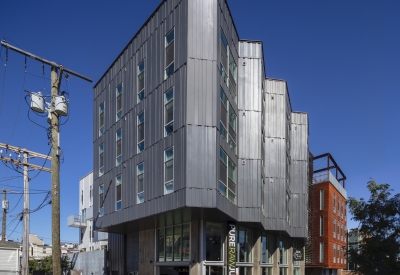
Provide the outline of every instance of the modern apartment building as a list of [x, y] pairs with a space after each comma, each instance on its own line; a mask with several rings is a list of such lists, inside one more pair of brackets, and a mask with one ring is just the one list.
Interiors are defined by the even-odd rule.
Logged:
[[106, 249], [108, 240], [108, 234], [103, 232], [98, 232], [94, 230], [94, 226], [93, 221], [94, 217], [93, 208], [93, 172], [91, 172], [79, 180], [79, 214], [75, 214], [68, 217], [68, 226], [71, 227], [79, 228], [79, 244], [78, 249], [82, 251], [90, 251], [102, 249]]
[[346, 207], [347, 193], [345, 189], [345, 183], [346, 177], [330, 153], [325, 154], [314, 157], [314, 165], [313, 186], [311, 203], [312, 219], [312, 226], [310, 229], [310, 248], [311, 255], [308, 255], [306, 265], [306, 275], [334, 275], [341, 274], [341, 271], [347, 267], [347, 212]]
[[109, 232], [107, 274], [189, 274], [194, 275], [219, 274], [272, 275], [304, 274], [304, 242], [307, 236], [309, 169], [308, 132], [308, 114], [292, 111], [287, 81], [266, 78], [262, 41], [240, 40], [226, 0], [164, 0], [157, 8], [122, 51], [94, 87], [94, 133], [93, 209], [95, 230]]

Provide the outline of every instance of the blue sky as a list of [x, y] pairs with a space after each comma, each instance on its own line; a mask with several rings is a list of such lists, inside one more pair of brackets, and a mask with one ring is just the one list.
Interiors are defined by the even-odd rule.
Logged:
[[[263, 40], [267, 77], [287, 79], [293, 110], [309, 112], [310, 132], [309, 148], [315, 155], [330, 152], [347, 176], [346, 188], [349, 196], [369, 198], [365, 183], [372, 177], [380, 183], [389, 183], [396, 193], [400, 193], [400, 184], [396, 173], [400, 167], [400, 121], [400, 111], [398, 105], [400, 98], [400, 35], [400, 1], [382, 1], [306, 0], [302, 1], [230, 0], [229, 4], [241, 39]], [[0, 5], [0, 36], [11, 44], [76, 71], [97, 81], [157, 6], [161, 0], [133, 1], [83, 1], [73, 0], [61, 3], [38, 0], [34, 1], [2, 1]], [[47, 126], [46, 120], [31, 113], [28, 119], [28, 107], [24, 99], [26, 94], [23, 90], [44, 92], [48, 96], [50, 87], [50, 71], [47, 65], [43, 79], [41, 63], [28, 58], [25, 74], [23, 56], [9, 50], [7, 66], [4, 66], [7, 51], [3, 48], [0, 54], [0, 141], [45, 154], [49, 151], [46, 131], [32, 122]], [[61, 166], [61, 240], [78, 242], [78, 230], [67, 226], [67, 216], [78, 212], [78, 180], [92, 170], [92, 146], [93, 84], [73, 76], [67, 83], [64, 79], [62, 89], [70, 93], [70, 118], [61, 129], [61, 146], [64, 153], [64, 161]], [[51, 208], [49, 205], [31, 215], [31, 232], [43, 238], [46, 243], [51, 243]], [[10, 178], [19, 175], [0, 163], [0, 187], [20, 191], [23, 184], [22, 178]], [[50, 190], [50, 174], [43, 172], [31, 181], [31, 188], [37, 190]], [[8, 216], [7, 236], [12, 232], [10, 239], [21, 240], [22, 224]], [[17, 207], [8, 215], [14, 215], [22, 211], [22, 199], [17, 205], [20, 195], [9, 193], [10, 209]], [[36, 208], [45, 197], [45, 193], [36, 192], [31, 195], [31, 208]], [[349, 221], [349, 227], [353, 227], [355, 222]], [[31, 178], [37, 173], [31, 172]]]

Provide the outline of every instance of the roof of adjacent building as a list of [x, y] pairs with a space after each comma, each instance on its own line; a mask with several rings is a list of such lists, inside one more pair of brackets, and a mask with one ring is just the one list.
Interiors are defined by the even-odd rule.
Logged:
[[20, 248], [21, 244], [16, 242], [10, 241], [1, 241], [0, 239], [0, 248]]

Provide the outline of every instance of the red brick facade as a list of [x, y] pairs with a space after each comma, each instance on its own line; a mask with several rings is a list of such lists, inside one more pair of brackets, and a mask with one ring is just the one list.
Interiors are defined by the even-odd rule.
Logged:
[[[346, 204], [345, 199], [330, 182], [314, 183], [314, 186], [312, 195], [313, 197], [312, 213], [313, 217], [313, 241], [313, 255], [311, 267], [338, 269], [345, 269], [347, 261], [345, 255], [347, 243], [347, 227]], [[320, 243], [323, 242], [324, 251], [323, 256], [323, 262], [320, 262]], [[322, 208], [320, 202], [321, 190], [323, 190], [323, 206]], [[323, 234], [321, 234], [320, 221], [323, 216]], [[335, 252], [337, 256], [333, 256]]]

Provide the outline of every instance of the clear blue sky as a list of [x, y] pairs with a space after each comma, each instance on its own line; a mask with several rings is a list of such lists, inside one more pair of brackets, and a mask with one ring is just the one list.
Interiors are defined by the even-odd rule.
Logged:
[[[263, 40], [267, 77], [287, 79], [293, 110], [309, 112], [310, 132], [310, 150], [316, 155], [330, 151], [347, 176], [347, 189], [349, 196], [369, 197], [365, 185], [371, 176], [381, 183], [390, 183], [396, 194], [400, 192], [400, 186], [397, 173], [400, 168], [400, 110], [398, 106], [400, 99], [400, 34], [400, 1], [320, 0], [289, 1], [282, 0], [229, 0], [230, 7], [241, 39]], [[34, 1], [1, 1], [0, 6], [0, 38], [6, 39], [9, 43], [83, 74], [97, 81], [157, 6], [161, 0], [131, 1], [75, 1], [59, 2], [38, 0]], [[78, 212], [78, 180], [92, 170], [92, 146], [93, 84], [74, 77], [67, 84], [63, 79], [63, 89], [70, 92], [70, 120], [61, 128], [61, 144], [64, 155], [64, 162], [61, 166], [61, 240], [78, 242], [78, 230], [67, 226], [67, 216]], [[1, 51], [0, 82], [0, 141], [45, 154], [49, 151], [46, 131], [29, 120], [24, 90], [49, 92], [49, 66], [45, 67], [45, 79], [42, 78], [41, 64], [31, 59], [27, 59], [27, 73], [24, 73], [24, 57], [10, 51], [5, 72], [5, 48]], [[51, 243], [51, 207], [47, 206], [31, 216], [31, 232], [43, 238], [46, 243]], [[0, 188], [21, 190], [22, 178], [4, 181], [8, 177], [19, 175], [0, 163]], [[39, 190], [50, 190], [50, 175], [44, 172], [31, 181], [31, 188]], [[7, 236], [15, 228], [9, 239], [21, 240], [22, 224], [8, 217]], [[22, 199], [17, 206], [20, 195], [9, 194], [10, 209], [17, 207], [10, 215], [16, 214], [22, 210]], [[45, 197], [45, 193], [31, 194], [31, 208], [36, 208]], [[36, 123], [46, 126], [45, 118], [30, 115]], [[350, 221], [349, 227], [356, 225]]]

